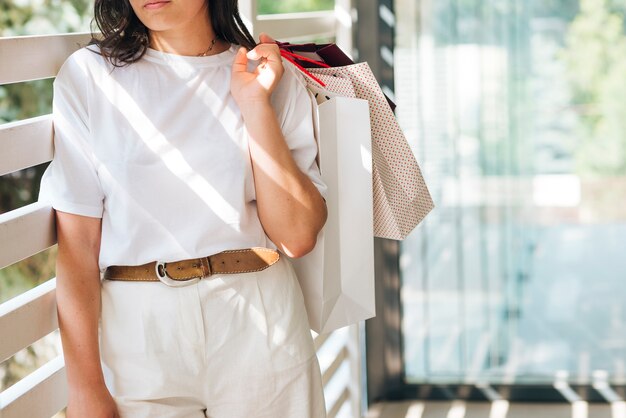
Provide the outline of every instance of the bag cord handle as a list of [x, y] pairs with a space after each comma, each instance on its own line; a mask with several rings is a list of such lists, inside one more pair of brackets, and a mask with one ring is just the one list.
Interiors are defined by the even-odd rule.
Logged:
[[313, 60], [290, 52], [283, 49], [280, 49], [281, 56], [298, 68], [302, 72], [325, 88], [326, 84], [312, 74], [306, 69], [301, 65], [294, 60], [298, 59], [314, 63], [321, 66], [325, 68], [330, 68], [330, 66], [325, 63]]

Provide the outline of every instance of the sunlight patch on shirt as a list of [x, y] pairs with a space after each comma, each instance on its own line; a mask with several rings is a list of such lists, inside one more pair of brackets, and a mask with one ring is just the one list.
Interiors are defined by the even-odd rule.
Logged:
[[227, 222], [232, 219], [236, 209], [226, 201], [222, 195], [204, 178], [196, 172], [187, 162], [181, 152], [170, 144], [165, 137], [156, 127], [122, 86], [115, 80], [109, 77], [98, 77], [95, 81], [106, 80], [100, 87], [102, 92], [118, 109], [127, 120], [147, 147], [157, 155], [171, 172], [186, 183], [193, 192], [213, 210], [218, 217]]

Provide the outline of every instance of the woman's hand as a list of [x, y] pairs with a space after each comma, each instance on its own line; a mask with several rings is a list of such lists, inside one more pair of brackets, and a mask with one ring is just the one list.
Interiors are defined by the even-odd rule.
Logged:
[[115, 401], [106, 387], [96, 389], [82, 388], [70, 394], [70, 396], [66, 412], [66, 418], [82, 418], [86, 417], [95, 418], [120, 418]]
[[[274, 40], [269, 36], [265, 34], [260, 34], [260, 44], [247, 53], [244, 47], [240, 48], [235, 58], [232, 69], [231, 88], [231, 92], [237, 103], [241, 107], [251, 104], [268, 104], [272, 92], [281, 78], [284, 72], [280, 51]], [[256, 69], [252, 72], [248, 72], [247, 68], [248, 60], [256, 60], [260, 61]]]

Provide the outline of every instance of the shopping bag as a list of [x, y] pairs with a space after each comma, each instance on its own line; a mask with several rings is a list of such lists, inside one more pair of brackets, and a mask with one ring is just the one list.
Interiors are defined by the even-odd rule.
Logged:
[[[334, 43], [324, 44], [306, 43], [308, 44], [292, 44], [288, 42], [277, 42], [278, 45], [284, 58], [300, 68], [326, 68], [333, 67], [333, 68], [351, 65], [355, 64], [351, 58], [349, 57]], [[385, 95], [385, 98], [393, 112], [397, 106], [391, 99]], [[307, 75], [312, 76], [309, 72]]]
[[316, 122], [321, 176], [327, 187], [327, 199], [328, 217], [325, 225], [318, 237], [316, 246], [309, 254], [291, 261], [302, 290], [311, 329], [320, 334], [328, 332], [375, 316], [373, 216], [371, 140], [368, 103], [361, 99], [339, 97], [326, 101], [317, 107]]
[[317, 84], [310, 82], [312, 89], [318, 90], [318, 98], [332, 97], [332, 92], [350, 97], [350, 91], [337, 82], [337, 78], [348, 78], [352, 83], [355, 96], [369, 101], [372, 132], [374, 213], [374, 235], [378, 237], [400, 240], [405, 238], [426, 216], [434, 207], [433, 201], [412, 151], [371, 71], [366, 63], [362, 63], [339, 68], [323, 69], [309, 69], [312, 73], [325, 82], [328, 92], [324, 94], [323, 89]]
[[[352, 61], [334, 44], [319, 45], [307, 44], [301, 46], [279, 43], [284, 58], [296, 65], [306, 76], [309, 89], [316, 92], [318, 103], [336, 96], [356, 97], [367, 100], [369, 104], [372, 133], [374, 216], [374, 235], [378, 237], [399, 240], [404, 239], [426, 216], [435, 207], [418, 164], [385, 96], [367, 63], [347, 64]], [[330, 67], [331, 63], [336, 63], [341, 66]], [[348, 81], [353, 85], [348, 88]], [[306, 52], [309, 56], [301, 56]]]

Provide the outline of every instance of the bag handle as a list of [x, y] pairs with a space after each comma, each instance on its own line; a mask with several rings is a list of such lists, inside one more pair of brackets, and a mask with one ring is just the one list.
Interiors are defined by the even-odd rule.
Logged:
[[323, 82], [312, 74], [298, 63], [288, 54], [282, 54], [286, 51], [282, 50], [279, 50], [281, 51], [281, 56], [298, 68], [299, 70], [312, 79], [318, 83], [323, 87], [327, 86]]
[[316, 60], [297, 54], [285, 49], [281, 49], [281, 54], [284, 53], [289, 55], [290, 56], [299, 60], [312, 63], [324, 68], [330, 68], [331, 66], [326, 63], [325, 62], [320, 60]]

